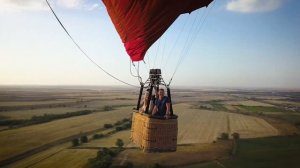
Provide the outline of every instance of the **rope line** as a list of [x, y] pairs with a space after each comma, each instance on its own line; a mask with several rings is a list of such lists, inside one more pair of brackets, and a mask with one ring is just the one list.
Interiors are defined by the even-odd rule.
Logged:
[[188, 46], [185, 50], [185, 51], [178, 62], [174, 71], [174, 73], [173, 73], [168, 85], [170, 85], [172, 81], [175, 74], [179, 68], [179, 67], [182, 63], [184, 59], [191, 49], [191, 48], [194, 43], [194, 42], [198, 35], [206, 20], [213, 7], [214, 7], [215, 2], [214, 0], [211, 6], [207, 11], [204, 15], [203, 13], [201, 20], [203, 17], [203, 22], [199, 21], [197, 27], [196, 27], [197, 29], [196, 34], [192, 37], [190, 41], [190, 45], [188, 45]]
[[59, 23], [62, 28], [63, 28], [65, 32], [68, 36], [73, 42], [76, 46], [83, 54], [86, 58], [99, 68], [99, 69], [105, 73], [109, 76], [122, 83], [133, 87], [138, 87], [138, 86], [128, 83], [116, 77], [107, 71], [99, 65], [85, 52], [73, 38], [62, 23], [56, 14], [48, 1], [49, 0], [46, 0], [46, 2], [48, 6], [51, 10], [56, 19]]
[[178, 35], [177, 36], [175, 41], [168, 55], [163, 67], [164, 67], [164, 71], [165, 69], [165, 68], [167, 65], [169, 61], [168, 61], [176, 46], [180, 38], [185, 27], [188, 20], [189, 19], [186, 19]]
[[[193, 31], [194, 30], [195, 30], [198, 24], [197, 24], [196, 22], [199, 15], [200, 11], [199, 9], [197, 13], [197, 14], [194, 19], [192, 23], [192, 26], [191, 26], [184, 44], [182, 49], [179, 55], [178, 61], [177, 62], [173, 73], [171, 77], [171, 78], [170, 82], [171, 81], [178, 68], [181, 63], [182, 60], [185, 55], [185, 53], [191, 44], [192, 43], [192, 39], [191, 35]], [[201, 15], [203, 16], [199, 19], [200, 21], [198, 23], [201, 22], [202, 17], [205, 15]], [[196, 25], [194, 24], [196, 23]]]
[[158, 40], [158, 42], [156, 50], [155, 59], [154, 60], [154, 64], [153, 68], [156, 68], [157, 59], [160, 48], [161, 38], [161, 36]]
[[162, 50], [162, 54], [160, 63], [159, 67], [162, 67], [162, 65], [164, 58], [165, 53], [165, 49], [167, 38], [167, 33], [162, 37], [163, 39], [163, 43]]

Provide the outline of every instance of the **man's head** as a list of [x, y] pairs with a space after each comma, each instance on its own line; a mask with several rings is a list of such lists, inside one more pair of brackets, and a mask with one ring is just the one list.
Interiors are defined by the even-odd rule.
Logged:
[[163, 97], [164, 95], [164, 89], [161, 88], [161, 90], [160, 88], [158, 93], [160, 97]]

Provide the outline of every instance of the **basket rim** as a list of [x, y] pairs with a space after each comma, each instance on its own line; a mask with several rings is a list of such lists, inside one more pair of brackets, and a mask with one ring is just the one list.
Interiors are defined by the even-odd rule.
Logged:
[[165, 117], [161, 116], [155, 116], [145, 113], [140, 113], [139, 111], [135, 110], [134, 109], [133, 113], [138, 114], [142, 116], [144, 116], [150, 118], [162, 120], [174, 120], [178, 118], [178, 115], [174, 114], [169, 117], [171, 118], [166, 119]]

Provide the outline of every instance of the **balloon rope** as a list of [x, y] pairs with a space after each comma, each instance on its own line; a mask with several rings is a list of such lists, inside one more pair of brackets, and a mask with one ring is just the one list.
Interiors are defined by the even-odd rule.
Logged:
[[119, 79], [107, 71], [99, 65], [89, 56], [88, 55], [79, 45], [73, 38], [62, 23], [52, 8], [49, 2], [47, 1], [49, 0], [46, 0], [46, 2], [48, 6], [51, 10], [56, 19], [59, 23], [62, 28], [63, 28], [65, 32], [68, 36], [73, 42], [76, 46], [83, 54], [86, 58], [99, 68], [99, 69], [105, 73], [109, 76], [122, 83], [133, 87], [139, 87], [135, 85], [133, 85], [124, 81], [120, 79]]
[[[141, 77], [139, 71], [140, 67], [139, 69], [140, 65], [140, 62], [138, 62], [138, 67], [137, 69], [135, 65], [133, 62], [132, 63], [130, 59], [130, 72], [132, 76], [138, 78], [139, 83], [142, 84], [143, 84], [142, 78]], [[136, 70], [137, 75], [134, 75], [132, 72], [131, 63]]]
[[183, 29], [184, 30], [187, 23], [187, 20], [189, 19], [186, 19], [182, 27], [181, 28], [180, 32], [178, 33], [175, 41], [172, 46], [171, 50], [170, 50], [169, 54], [167, 54], [166, 60], [162, 67], [164, 68], [165, 71], [165, 68], [167, 65], [169, 61], [169, 59], [175, 49], [176, 46], [180, 38], [183, 33]]
[[161, 36], [158, 40], [158, 44], [157, 45], [155, 57], [154, 62], [154, 68], [158, 68], [156, 66], [158, 54], [159, 53], [161, 41]]
[[196, 30], [196, 35], [192, 36], [192, 37], [189, 42], [187, 46], [184, 50], [181, 51], [183, 51], [181, 56], [177, 63], [176, 67], [172, 75], [168, 85], [170, 85], [173, 79], [173, 78], [179, 67], [182, 63], [184, 59], [189, 52], [191, 48], [194, 43], [195, 40], [204, 24], [209, 14], [214, 6], [215, 2], [216, 1], [213, 1], [210, 8], [207, 11], [204, 15], [203, 14], [201, 20], [202, 20], [203, 17], [203, 21], [200, 21], [199, 20], [197, 27], [196, 25], [197, 32]]

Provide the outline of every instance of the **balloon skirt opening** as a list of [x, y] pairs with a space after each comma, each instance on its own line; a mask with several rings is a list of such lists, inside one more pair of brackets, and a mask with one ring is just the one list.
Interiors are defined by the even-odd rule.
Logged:
[[172, 152], [176, 151], [177, 147], [177, 143], [178, 125], [177, 118], [171, 119], [162, 119], [150, 118], [150, 116], [136, 112], [133, 112], [132, 120], [131, 135], [131, 141], [137, 145], [145, 152]]

